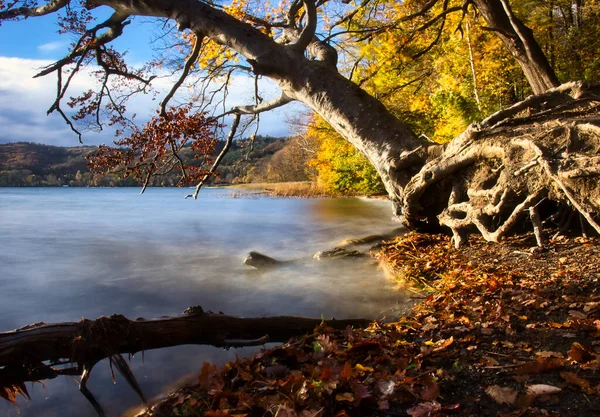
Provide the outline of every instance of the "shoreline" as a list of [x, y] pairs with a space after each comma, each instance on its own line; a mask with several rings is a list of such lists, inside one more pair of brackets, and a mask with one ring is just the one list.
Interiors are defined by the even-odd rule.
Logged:
[[264, 183], [231, 184], [233, 185], [216, 186], [216, 188], [232, 189], [239, 190], [239, 193], [235, 193], [233, 197], [238, 197], [258, 195], [264, 195], [269, 197], [292, 198], [365, 198], [386, 199], [388, 196], [357, 194], [350, 194], [334, 193], [324, 190], [315, 182], [307, 181], [303, 182]]
[[392, 275], [419, 282], [428, 289], [423, 301], [399, 321], [392, 323], [373, 323], [369, 328], [340, 331], [319, 327], [313, 334], [296, 338], [281, 347], [266, 350], [254, 357], [230, 363], [221, 370], [206, 364], [196, 385], [185, 387], [170, 394], [151, 409], [137, 416], [248, 415], [323, 416], [402, 415], [420, 416], [435, 415], [577, 416], [599, 411], [600, 333], [600, 239], [556, 237], [543, 252], [535, 249], [533, 235], [516, 236], [494, 245], [474, 237], [464, 249], [454, 251], [447, 236], [410, 233], [383, 245], [376, 256]]

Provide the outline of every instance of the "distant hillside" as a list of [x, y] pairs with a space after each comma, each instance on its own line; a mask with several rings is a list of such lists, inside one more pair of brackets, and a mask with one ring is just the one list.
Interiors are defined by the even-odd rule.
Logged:
[[[140, 184], [131, 178], [123, 179], [115, 175], [98, 176], [92, 177], [85, 156], [96, 150], [95, 146], [60, 147], [27, 142], [0, 144], [0, 186], [135, 186]], [[235, 141], [227, 156], [223, 160], [219, 169], [220, 176], [213, 182], [227, 184], [247, 181], [250, 168], [267, 160], [276, 152], [284, 147], [286, 143], [286, 138], [277, 138], [257, 136], [254, 142], [254, 150], [249, 153], [250, 141], [246, 139]], [[169, 176], [154, 178], [153, 186], [171, 186], [177, 183], [177, 176], [175, 172]], [[222, 143], [217, 148], [217, 152], [223, 147]]]

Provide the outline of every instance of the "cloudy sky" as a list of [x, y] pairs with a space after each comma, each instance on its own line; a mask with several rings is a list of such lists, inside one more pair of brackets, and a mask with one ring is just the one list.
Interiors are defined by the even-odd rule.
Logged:
[[[64, 146], [73, 146], [78, 144], [76, 136], [57, 113], [45, 115], [55, 97], [56, 79], [54, 74], [39, 78], [32, 77], [41, 68], [64, 56], [72, 39], [67, 35], [58, 35], [55, 17], [49, 16], [18, 22], [4, 22], [0, 27], [0, 143], [27, 141]], [[127, 57], [130, 63], [143, 63], [157, 53], [152, 48], [150, 41], [155, 38], [152, 26], [149, 22], [138, 18], [125, 28], [123, 39], [119, 39], [115, 47], [121, 51], [128, 50]], [[259, 134], [277, 136], [284, 136], [290, 134], [285, 120], [304, 109], [300, 104], [293, 105], [262, 115]], [[242, 78], [236, 78], [230, 90], [228, 106], [252, 103], [252, 81]], [[130, 106], [130, 110], [138, 114], [138, 121], [146, 120], [150, 115], [155, 113], [159, 100], [152, 100], [151, 95], [135, 99]], [[109, 144], [115, 139], [111, 130], [98, 133], [90, 132], [84, 133], [83, 140], [85, 144], [95, 145], [104, 143]], [[72, 95], [93, 87], [93, 77], [83, 75], [74, 79]], [[261, 82], [262, 94], [265, 98], [274, 97], [277, 93], [277, 87], [267, 80]], [[168, 91], [170, 84], [168, 78], [157, 81], [155, 86], [161, 95]]]

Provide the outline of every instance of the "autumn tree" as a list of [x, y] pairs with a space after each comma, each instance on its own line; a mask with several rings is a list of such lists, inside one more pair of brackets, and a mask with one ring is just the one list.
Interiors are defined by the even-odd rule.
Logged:
[[[321, 116], [333, 129], [365, 156], [378, 172], [399, 216], [409, 227], [435, 229], [444, 226], [451, 228], [457, 246], [472, 229], [494, 242], [507, 233], [524, 213], [528, 213], [542, 244], [540, 216], [558, 222], [568, 211], [578, 212], [589, 226], [600, 232], [595, 216], [600, 208], [600, 191], [595, 177], [598, 173], [598, 88], [579, 83], [561, 85], [532, 31], [515, 14], [508, 0], [408, 0], [404, 2], [293, 0], [272, 8], [258, 2], [235, 0], [230, 3], [192, 0], [53, 0], [49, 2], [0, 0], [0, 20], [29, 18], [56, 13], [63, 33], [78, 34], [69, 54], [38, 74], [58, 76], [56, 101], [50, 107], [77, 129], [62, 107], [71, 79], [86, 66], [93, 66], [100, 80], [100, 87], [68, 102], [76, 111], [73, 117], [100, 125], [101, 108], [108, 112], [109, 122], [133, 133], [121, 143], [134, 150], [119, 155], [107, 149], [104, 162], [147, 176], [178, 167], [184, 179], [190, 178], [199, 183], [193, 198], [229, 148], [228, 144], [208, 170], [196, 170], [192, 177], [177, 155], [182, 147], [193, 141], [202, 158], [210, 159], [210, 130], [226, 115], [234, 116], [227, 142], [231, 143], [244, 115], [255, 119], [260, 113], [299, 100]], [[535, 96], [472, 125], [445, 146], [416, 134], [410, 124], [394, 115], [384, 104], [351, 81], [353, 69], [362, 67], [361, 57], [355, 55], [357, 45], [385, 34], [396, 34], [399, 48], [427, 32], [422, 49], [414, 52], [415, 59], [427, 53], [438, 41], [450, 17], [458, 15], [457, 30], [463, 30], [464, 19], [471, 11], [484, 17], [487, 30], [498, 36], [521, 68]], [[125, 99], [136, 91], [145, 91], [152, 84], [152, 74], [164, 61], [139, 69], [129, 69], [122, 55], [109, 45], [114, 39], [125, 35], [132, 16], [145, 16], [174, 22], [180, 32], [180, 48], [189, 52], [178, 68], [180, 76], [161, 103], [157, 118], [140, 130], [125, 115]], [[273, 80], [282, 89], [279, 98], [264, 101], [257, 93], [254, 104], [235, 107], [220, 114], [206, 115], [207, 106], [216, 95], [201, 87], [196, 105], [170, 110], [171, 99], [190, 76], [210, 83], [218, 79], [226, 83], [236, 71]], [[115, 11], [106, 21], [94, 21], [94, 10], [103, 5]], [[356, 58], [348, 71], [339, 71], [339, 59], [345, 64]], [[127, 92], [116, 95], [114, 88]]]

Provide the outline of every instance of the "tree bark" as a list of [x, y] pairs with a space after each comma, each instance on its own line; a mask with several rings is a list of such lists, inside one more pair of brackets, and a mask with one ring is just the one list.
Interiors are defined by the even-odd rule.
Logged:
[[79, 322], [72, 322], [52, 324], [38, 324], [8, 332], [0, 333], [0, 367], [29, 364], [39, 364], [45, 361], [57, 363], [63, 360], [84, 364], [93, 363], [117, 353], [135, 353], [140, 351], [186, 344], [206, 344], [223, 347], [257, 345], [261, 345], [268, 342], [284, 342], [295, 336], [312, 332], [321, 323], [342, 330], [349, 326], [367, 327], [371, 321], [366, 319], [325, 320], [288, 316], [257, 318], [243, 318], [221, 314], [203, 313], [176, 317], [171, 317], [148, 320], [130, 320], [121, 315], [114, 315], [93, 320], [84, 319]]
[[558, 87], [560, 83], [554, 71], [550, 65], [542, 49], [534, 37], [532, 30], [514, 15], [507, 0], [474, 0], [476, 7], [493, 30], [502, 41], [521, 67], [527, 80], [535, 94], [540, 94], [554, 87]]
[[292, 45], [280, 44], [250, 25], [240, 21], [206, 3], [192, 0], [169, 1], [161, 0], [136, 0], [126, 3], [119, 0], [88, 0], [87, 4], [90, 8], [106, 5], [124, 14], [172, 18], [182, 27], [189, 28], [196, 33], [209, 37], [218, 43], [229, 46], [247, 59], [256, 74], [267, 76], [280, 86], [284, 94], [305, 104], [328, 121], [333, 128], [367, 157], [379, 173], [391, 198], [398, 207], [403, 198], [403, 187], [434, 150], [436, 146], [416, 136], [408, 126], [390, 113], [381, 102], [341, 75], [332, 63], [306, 59], [303, 52]]
[[[118, 36], [129, 15], [162, 17], [176, 21], [180, 28], [190, 28], [198, 39], [207, 37], [234, 50], [245, 58], [256, 74], [269, 77], [281, 87], [283, 102], [291, 98], [302, 102], [319, 114], [339, 133], [365, 155], [377, 170], [394, 205], [396, 215], [409, 227], [439, 230], [440, 225], [451, 228], [458, 246], [470, 231], [476, 230], [489, 240], [497, 241], [519, 223], [519, 216], [545, 201], [561, 207], [566, 205], [581, 213], [592, 228], [600, 232], [595, 215], [600, 212], [600, 188], [596, 179], [600, 141], [598, 88], [576, 83], [558, 87], [558, 81], [530, 30], [513, 13], [507, 0], [473, 0], [478, 9], [520, 64], [536, 95], [469, 128], [447, 145], [438, 145], [416, 136], [406, 124], [395, 117], [379, 101], [339, 74], [335, 67], [335, 54], [327, 52], [327, 46], [314, 40], [316, 12], [314, 0], [303, 0], [309, 21], [289, 36], [288, 44], [279, 43], [250, 25], [205, 2], [193, 0], [87, 0], [87, 8], [106, 6], [113, 8], [119, 25], [99, 36]], [[319, 50], [310, 61], [306, 56], [311, 49]], [[545, 221], [545, 210], [539, 210], [541, 221]], [[549, 208], [550, 215], [561, 208]]]

